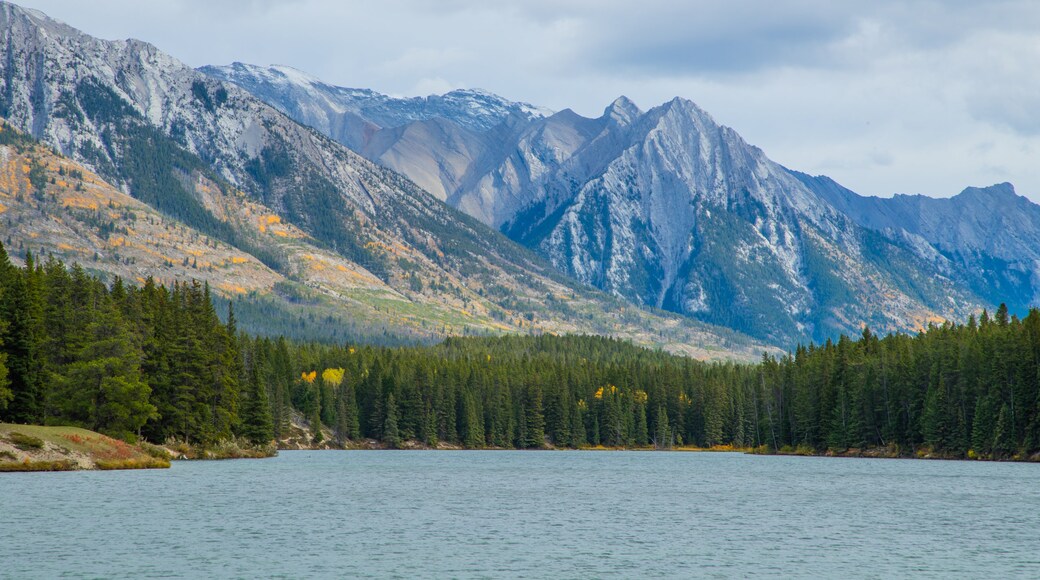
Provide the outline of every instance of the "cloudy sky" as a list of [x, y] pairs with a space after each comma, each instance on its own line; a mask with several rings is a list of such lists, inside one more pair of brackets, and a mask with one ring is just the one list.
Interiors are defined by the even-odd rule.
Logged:
[[765, 2], [754, 0], [624, 0], [235, 0], [22, 0], [18, 3], [38, 9], [98, 37], [144, 39], [193, 66], [239, 62], [291, 65], [338, 85], [369, 88], [397, 95], [423, 95], [463, 87], [480, 87], [512, 99], [596, 117], [617, 95], [626, 94], [646, 110], [675, 96], [690, 98], [783, 165], [815, 174], [826, 174], [863, 195], [918, 193], [947, 197], [966, 187], [1011, 181], [1022, 194], [1040, 202], [1040, 3], [1029, 0], [874, 1], [867, 3], [800, 0]]

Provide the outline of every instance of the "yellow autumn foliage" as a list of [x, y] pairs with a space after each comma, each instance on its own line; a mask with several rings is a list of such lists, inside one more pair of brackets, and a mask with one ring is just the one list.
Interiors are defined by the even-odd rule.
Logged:
[[345, 369], [341, 368], [327, 368], [322, 373], [321, 377], [325, 383], [331, 386], [339, 386], [342, 382], [344, 377]]
[[310, 372], [305, 372], [301, 373], [301, 379], [305, 382], [312, 383], [316, 380], [317, 376], [317, 371], [312, 371]]

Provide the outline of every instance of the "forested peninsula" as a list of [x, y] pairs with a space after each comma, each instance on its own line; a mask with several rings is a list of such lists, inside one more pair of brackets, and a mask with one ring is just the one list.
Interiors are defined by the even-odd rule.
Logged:
[[138, 287], [116, 279], [107, 284], [78, 266], [27, 255], [24, 268], [13, 265], [0, 246], [0, 423], [79, 426], [127, 441], [211, 448], [233, 442], [259, 448], [284, 439], [300, 417], [311, 432], [308, 442], [332, 447], [619, 448], [729, 447], [763, 452], [1031, 460], [1040, 452], [1040, 310], [1018, 319], [1004, 307], [961, 324], [934, 325], [915, 335], [897, 334], [881, 337], [864, 328], [861, 336], [802, 347], [780, 358], [765, 356], [759, 364], [708, 363], [641, 348], [612, 338], [581, 336], [516, 336], [448, 339], [437, 345], [396, 347], [307, 343], [245, 335], [236, 329], [233, 309], [219, 317], [207, 287], [198, 283], [162, 286], [149, 279]]

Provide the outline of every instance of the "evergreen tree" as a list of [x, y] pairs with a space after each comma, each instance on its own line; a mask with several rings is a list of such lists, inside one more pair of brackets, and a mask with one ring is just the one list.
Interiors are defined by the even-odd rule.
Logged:
[[141, 355], [128, 339], [125, 324], [110, 297], [101, 296], [89, 329], [91, 339], [67, 370], [63, 392], [65, 416], [86, 427], [120, 438], [131, 439], [137, 437], [146, 422], [157, 417], [156, 407], [149, 402], [151, 388], [142, 380], [138, 365]]
[[587, 444], [587, 434], [583, 418], [583, 410], [581, 406], [575, 403], [571, 413], [571, 427], [570, 429], [571, 439], [569, 443], [572, 448], [581, 448]]
[[478, 449], [484, 447], [485, 441], [485, 437], [483, 421], [472, 393], [467, 392], [462, 396], [463, 408], [463, 412], [461, 413], [462, 425], [460, 430], [463, 435], [463, 442], [466, 447], [472, 449]]
[[993, 450], [993, 454], [999, 458], [1006, 458], [1015, 454], [1016, 446], [1013, 437], [1013, 429], [1010, 408], [1006, 402], [1000, 410], [994, 431]]
[[672, 439], [671, 430], [669, 426], [668, 413], [663, 405], [658, 407], [654, 442], [654, 446], [659, 449], [666, 448], [671, 448], [672, 444]]
[[320, 386], [314, 383], [310, 383], [307, 387], [308, 394], [306, 407], [309, 407], [308, 420], [310, 424], [312, 441], [316, 444], [320, 444], [324, 441], [324, 437], [322, 429], [323, 426], [321, 414], [321, 401]]
[[243, 394], [241, 407], [240, 428], [241, 435], [255, 445], [262, 445], [271, 442], [274, 437], [274, 427], [267, 390], [263, 382], [265, 361], [264, 349], [259, 344], [255, 344], [248, 370], [248, 379], [245, 384], [246, 390]]
[[10, 264], [5, 253], [0, 258], [0, 285], [4, 289], [0, 299], [0, 317], [6, 322], [4, 335], [0, 338], [7, 360], [9, 388], [11, 395], [4, 416], [7, 421], [19, 423], [36, 423], [42, 418], [41, 407], [42, 396], [38, 372], [39, 325], [38, 310], [40, 305], [37, 290], [26, 273]]
[[997, 418], [992, 400], [987, 396], [981, 396], [977, 398], [974, 413], [971, 440], [972, 449], [978, 454], [987, 458], [992, 452]]
[[401, 442], [398, 425], [398, 412], [396, 403], [392, 391], [386, 395], [385, 412], [385, 417], [383, 429], [383, 441], [391, 448], [396, 448], [400, 447]]
[[539, 385], [535, 384], [527, 386], [524, 399], [525, 421], [525, 438], [523, 442], [524, 447], [529, 448], [540, 448], [544, 447], [545, 441], [544, 417], [543, 413], [542, 396], [542, 391]]
[[634, 409], [635, 417], [634, 437], [635, 439], [635, 444], [641, 447], [649, 444], [649, 437], [646, 413], [646, 407], [644, 402], [638, 402]]

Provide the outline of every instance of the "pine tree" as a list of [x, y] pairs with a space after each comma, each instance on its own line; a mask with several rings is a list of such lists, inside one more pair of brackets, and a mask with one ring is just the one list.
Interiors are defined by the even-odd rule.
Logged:
[[460, 430], [463, 434], [463, 442], [466, 447], [472, 449], [476, 449], [483, 448], [485, 444], [485, 437], [483, 421], [478, 409], [477, 404], [472, 393], [467, 392], [462, 396], [463, 412], [461, 413], [462, 425]]
[[264, 368], [265, 364], [264, 351], [261, 345], [255, 343], [248, 371], [248, 379], [245, 384], [246, 390], [243, 394], [242, 399], [240, 421], [240, 434], [255, 445], [263, 445], [271, 442], [274, 438], [274, 427], [267, 390], [263, 379], [265, 375]]
[[401, 442], [398, 424], [398, 410], [392, 391], [386, 395], [385, 410], [385, 418], [383, 428], [383, 435], [382, 440], [391, 448], [395, 449], [401, 446]]
[[436, 414], [430, 403], [427, 403], [423, 417], [423, 434], [422, 439], [425, 444], [432, 447], [436, 447], [438, 442], [437, 437]]
[[578, 404], [573, 402], [573, 408], [570, 414], [571, 420], [570, 434], [571, 438], [568, 444], [573, 448], [580, 448], [587, 445], [587, 434], [584, 422], [582, 407]]
[[972, 448], [977, 454], [983, 457], [991, 456], [996, 424], [996, 413], [991, 398], [984, 395], [977, 398], [973, 420], [971, 440]]
[[664, 406], [662, 405], [658, 407], [654, 444], [655, 448], [661, 449], [664, 448], [671, 448], [672, 442], [671, 430], [669, 426], [668, 414]]
[[7, 360], [9, 387], [12, 396], [3, 416], [10, 422], [23, 423], [39, 422], [42, 416], [41, 409], [42, 396], [40, 390], [38, 366], [39, 328], [38, 309], [40, 305], [36, 288], [26, 273], [10, 264], [5, 253], [0, 258], [0, 287], [4, 288], [0, 299], [0, 318], [6, 321], [5, 334], [0, 338]]
[[[13, 393], [10, 388], [10, 382], [8, 378], [7, 357], [6, 353], [0, 350], [0, 417], [4, 417], [4, 412], [8, 404], [13, 398]], [[3, 333], [2, 322], [0, 322], [0, 337]], [[2, 342], [0, 342], [0, 349], [2, 349]]]
[[1013, 424], [1011, 418], [1010, 408], [1007, 403], [1004, 403], [1000, 410], [994, 431], [993, 448], [993, 454], [998, 458], [1006, 458], [1015, 454], [1016, 446], [1013, 436]]
[[646, 406], [644, 402], [639, 402], [634, 406], [635, 419], [634, 436], [635, 444], [641, 447], [646, 446], [649, 442], [648, 427], [646, 413]]
[[342, 398], [346, 414], [344, 423], [346, 436], [353, 440], [360, 439], [361, 435], [357, 401], [356, 397], [355, 390], [352, 384], [344, 383], [341, 387]]
[[128, 339], [127, 327], [111, 297], [102, 295], [98, 300], [89, 331], [91, 339], [77, 356], [77, 360], [69, 365], [63, 390], [65, 415], [87, 428], [125, 439], [134, 439], [148, 420], [157, 417], [157, 408], [149, 402], [151, 389], [142, 379], [138, 366], [141, 354]]
[[523, 442], [524, 447], [529, 448], [542, 448], [545, 444], [545, 424], [542, 405], [542, 392], [540, 386], [535, 384], [527, 387], [524, 400], [525, 422], [525, 438]]

